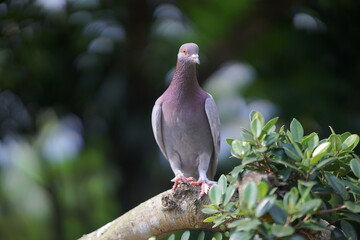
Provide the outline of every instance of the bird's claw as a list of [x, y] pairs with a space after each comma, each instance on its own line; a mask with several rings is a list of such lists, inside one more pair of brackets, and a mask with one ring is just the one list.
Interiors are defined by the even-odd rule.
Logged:
[[183, 176], [177, 176], [170, 181], [174, 182], [174, 184], [172, 188], [173, 190], [177, 190], [176, 189], [179, 184], [179, 182], [188, 183], [190, 182], [191, 185], [192, 183], [193, 182], [197, 180], [192, 177], [189, 177], [187, 178]]
[[204, 180], [202, 181], [200, 180], [196, 182], [192, 182], [191, 185], [196, 186], [202, 185], [201, 186], [201, 190], [199, 196], [198, 200], [199, 199], [202, 199], [200, 198], [207, 194], [208, 194], [208, 192], [210, 188], [213, 184], [217, 184], [216, 183], [215, 181]]

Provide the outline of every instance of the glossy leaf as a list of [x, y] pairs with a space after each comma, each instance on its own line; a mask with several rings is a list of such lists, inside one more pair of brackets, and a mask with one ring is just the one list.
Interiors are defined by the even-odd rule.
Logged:
[[246, 203], [246, 204], [249, 209], [253, 208], [256, 202], [257, 197], [258, 193], [258, 191], [257, 186], [255, 182], [250, 182], [246, 184], [243, 190], [242, 197], [243, 202]]
[[348, 222], [344, 220], [341, 220], [340, 222], [341, 228], [347, 238], [352, 240], [356, 240], [358, 239], [357, 237], [357, 233], [353, 226]]
[[307, 213], [312, 212], [318, 209], [322, 203], [322, 200], [318, 199], [314, 199], [307, 201], [299, 206], [299, 211], [300, 211], [302, 215], [309, 214]]
[[233, 228], [236, 227], [236, 231], [248, 231], [258, 228], [256, 227], [262, 223], [257, 219], [245, 218], [242, 219], [238, 220], [237, 220], [230, 223], [228, 225], [229, 228]]
[[232, 234], [231, 235], [229, 240], [249, 240], [253, 238], [254, 234], [254, 233], [250, 231], [246, 232], [242, 232], [244, 231], [240, 232], [235, 232]]
[[181, 237], [181, 240], [188, 240], [190, 237], [190, 230], [189, 232], [188, 230], [184, 232]]
[[296, 161], [300, 161], [301, 160], [301, 156], [298, 155], [296, 150], [292, 144], [286, 143], [288, 144], [283, 144], [282, 148], [283, 147], [285, 151], [285, 154], [292, 159]]
[[198, 236], [197, 240], [205, 240], [205, 232], [203, 231], [201, 231]]
[[228, 144], [228, 145], [232, 146], [232, 143], [234, 140], [235, 139], [227, 138], [226, 141]]
[[211, 202], [212, 204], [219, 205], [222, 203], [222, 192], [220, 188], [216, 183], [215, 185], [211, 186], [210, 190], [209, 191], [209, 195], [208, 193]]
[[219, 210], [212, 208], [203, 208], [201, 211], [206, 214], [214, 214], [219, 212]]
[[265, 198], [268, 192], [268, 184], [265, 182], [260, 182], [260, 184], [259, 182], [257, 186], [258, 190], [258, 194], [257, 198], [260, 199], [261, 199]]
[[275, 224], [271, 226], [271, 232], [274, 236], [279, 237], [283, 237], [292, 235], [295, 231], [295, 229], [294, 228], [290, 226], [287, 226]]
[[293, 137], [294, 141], [299, 142], [301, 142], [304, 134], [304, 131], [302, 126], [300, 122], [294, 118], [291, 123], [290, 126], [290, 130]]
[[221, 191], [221, 194], [225, 194], [227, 186], [227, 180], [224, 174], [222, 174], [219, 179], [217, 184]]
[[262, 127], [261, 122], [259, 119], [255, 118], [255, 119], [251, 121], [251, 131], [253, 135], [257, 138], [260, 137], [262, 131]]
[[342, 148], [342, 144], [341, 137], [339, 135], [333, 134], [329, 137], [328, 141], [330, 142], [330, 143], [332, 151], [340, 151]]
[[272, 119], [267, 122], [263, 128], [263, 132], [264, 131], [268, 133], [273, 132], [268, 130], [271, 130], [274, 125], [275, 127], [275, 125], [277, 122], [279, 118], [280, 117], [276, 117]]
[[360, 213], [360, 204], [356, 204], [356, 203], [348, 201], [346, 201], [345, 204], [346, 206], [351, 212], [356, 213]]
[[359, 142], [359, 136], [357, 134], [353, 134], [351, 135], [343, 142], [343, 146], [342, 146], [345, 151], [351, 151], [356, 147]]
[[315, 133], [313, 133], [309, 135], [309, 139], [307, 140], [307, 144], [308, 148], [312, 151], [319, 145], [319, 138], [317, 134]]
[[273, 219], [274, 219], [276, 223], [281, 224], [285, 224], [285, 223], [287, 219], [288, 215], [283, 209], [276, 205], [275, 205], [270, 209], [269, 213]]
[[345, 187], [338, 178], [333, 175], [329, 173], [326, 173], [325, 176], [327, 180], [329, 185], [334, 189], [336, 193], [340, 194], [341, 197], [345, 200], [347, 200], [349, 197], [349, 195], [345, 188]]
[[235, 185], [230, 185], [227, 189], [225, 194], [223, 203], [224, 205], [228, 204], [234, 193], [236, 189]]
[[321, 143], [318, 147], [317, 146], [313, 152], [312, 157], [316, 157], [318, 155], [323, 153], [327, 151], [327, 150], [330, 146], [330, 143], [328, 142], [323, 142], [325, 143]]
[[360, 159], [357, 159], [355, 158], [351, 160], [350, 163], [350, 167], [352, 171], [358, 179], [359, 177], [360, 179]]
[[216, 232], [213, 236], [211, 240], [222, 240], [223, 239], [223, 235], [219, 232]]
[[307, 223], [303, 223], [301, 226], [301, 228], [309, 229], [315, 231], [322, 231], [326, 230], [326, 227], [314, 222], [305, 222]]
[[205, 221], [202, 222], [209, 223], [207, 222], [212, 222], [218, 218], [218, 216], [213, 216], [209, 217], [203, 220]]
[[262, 216], [266, 213], [271, 209], [275, 202], [276, 198], [275, 196], [269, 196], [265, 198], [259, 203], [255, 210], [255, 214], [257, 217], [261, 217]]

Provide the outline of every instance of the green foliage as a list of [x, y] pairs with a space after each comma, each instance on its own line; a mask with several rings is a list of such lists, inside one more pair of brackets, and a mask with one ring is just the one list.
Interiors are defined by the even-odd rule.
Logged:
[[[213, 227], [220, 227], [229, 229], [230, 239], [251, 239], [256, 236], [262, 238], [279, 239], [293, 237], [304, 239], [304, 231], [322, 231], [327, 227], [318, 219], [323, 219], [337, 227], [337, 233], [347, 238], [357, 239], [356, 231], [348, 221], [360, 222], [360, 217], [356, 213], [360, 213], [360, 158], [353, 152], [359, 141], [359, 135], [348, 133], [336, 134], [331, 127], [331, 134], [328, 138], [320, 140], [317, 133], [304, 134], [304, 130], [300, 122], [294, 118], [288, 131], [284, 125], [276, 132], [277, 117], [265, 123], [263, 116], [258, 112], [252, 111], [250, 115], [250, 131], [246, 129], [241, 129], [241, 139], [227, 139], [228, 144], [232, 146], [231, 155], [239, 160], [238, 165], [227, 176], [223, 175], [219, 178], [218, 184], [212, 186], [209, 192], [211, 204], [203, 207], [203, 213], [212, 215], [204, 221], [214, 223]], [[256, 182], [251, 181], [244, 184], [238, 190], [239, 200], [233, 198], [239, 178], [250, 171], [256, 171], [276, 176], [277, 181], [269, 183], [264, 181]]]

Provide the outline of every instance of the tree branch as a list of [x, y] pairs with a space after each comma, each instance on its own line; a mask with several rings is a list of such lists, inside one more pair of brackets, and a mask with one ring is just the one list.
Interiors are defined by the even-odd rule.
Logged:
[[204, 223], [203, 220], [210, 215], [202, 214], [201, 210], [205, 204], [211, 203], [206, 195], [199, 200], [198, 198], [200, 190], [198, 187], [180, 183], [175, 192], [171, 190], [166, 191], [144, 202], [113, 221], [107, 224], [95, 231], [80, 238], [79, 240], [113, 240], [117, 239], [126, 240], [140, 240], [147, 239], [152, 236], [156, 236], [159, 239], [175, 231], [189, 229], [203, 229], [221, 231], [217, 228], [212, 228], [213, 223]]
[[[160, 239], [169, 234], [176, 231], [190, 229], [198, 229], [224, 232], [218, 228], [212, 228], [213, 223], [204, 223], [203, 220], [210, 216], [200, 212], [204, 205], [210, 204], [210, 199], [206, 196], [198, 199], [200, 188], [186, 184], [180, 183], [175, 191], [168, 190], [146, 201], [109, 223], [95, 231], [80, 238], [79, 240], [145, 240], [153, 236]], [[276, 180], [273, 175], [255, 172], [247, 172], [237, 184], [239, 192], [242, 192], [242, 189], [249, 181], [258, 182], [262, 179], [266, 181], [271, 185], [276, 184]], [[301, 234], [309, 235], [321, 240], [329, 240], [331, 235], [332, 226], [324, 220], [320, 219], [322, 225], [328, 229], [320, 232], [308, 232], [302, 231]]]

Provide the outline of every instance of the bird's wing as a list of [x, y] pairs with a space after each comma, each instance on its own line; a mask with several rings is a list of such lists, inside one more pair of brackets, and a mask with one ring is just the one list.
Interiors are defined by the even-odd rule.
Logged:
[[152, 111], [152, 120], [151, 118], [152, 123], [152, 127], [155, 138], [156, 141], [161, 151], [164, 155], [167, 160], [168, 158], [166, 153], [165, 146], [163, 141], [162, 128], [162, 105], [160, 104], [155, 104]]
[[211, 178], [212, 177], [213, 178], [216, 172], [217, 162], [218, 155], [220, 150], [220, 122], [219, 115], [215, 102], [210, 94], [207, 95], [209, 95], [206, 100], [205, 103], [205, 110], [211, 130], [211, 132], [213, 140], [214, 151], [209, 168]]

